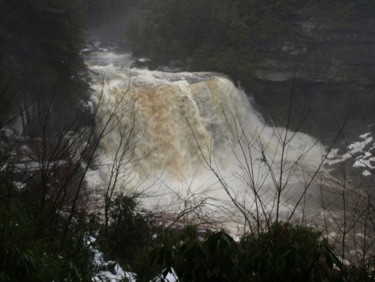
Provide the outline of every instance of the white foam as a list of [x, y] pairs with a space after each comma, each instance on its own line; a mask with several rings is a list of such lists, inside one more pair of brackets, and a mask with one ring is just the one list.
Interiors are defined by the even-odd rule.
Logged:
[[[324, 152], [321, 145], [313, 138], [305, 134], [291, 132], [281, 128], [274, 128], [267, 126], [241, 89], [236, 88], [230, 80], [220, 75], [209, 73], [169, 73], [145, 70], [127, 70], [112, 63], [105, 66], [92, 66], [91, 69], [103, 73], [107, 79], [104, 84], [102, 79], [95, 77], [93, 87], [96, 91], [91, 101], [100, 103], [99, 108], [98, 130], [105, 130], [105, 135], [101, 141], [101, 157], [104, 164], [98, 173], [89, 172], [88, 177], [94, 176], [89, 182], [97, 186], [102, 182], [105, 187], [113, 164], [116, 164], [116, 153], [122, 150], [128, 134], [131, 150], [124, 155], [125, 164], [119, 178], [126, 184], [118, 185], [119, 189], [136, 189], [153, 196], [143, 202], [152, 209], [172, 207], [170, 211], [176, 211], [184, 206], [189, 200], [193, 203], [204, 202], [205, 208], [211, 208], [212, 214], [223, 216], [236, 213], [236, 209], [231, 202], [228, 193], [244, 204], [249, 211], [257, 208], [251, 184], [262, 190], [256, 193], [261, 196], [267, 212], [273, 213], [276, 188], [288, 182], [289, 195], [282, 199], [283, 205], [281, 212], [287, 215], [293, 207], [293, 202], [289, 205], [290, 198], [298, 199], [304, 187], [321, 163]], [[276, 183], [281, 179], [282, 183]]]

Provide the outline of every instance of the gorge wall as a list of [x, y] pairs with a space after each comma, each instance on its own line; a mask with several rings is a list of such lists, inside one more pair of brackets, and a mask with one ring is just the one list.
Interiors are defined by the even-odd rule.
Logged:
[[301, 130], [319, 138], [323, 135], [327, 143], [337, 133], [347, 117], [347, 124], [344, 130], [344, 136], [351, 138], [361, 133], [374, 130], [375, 116], [373, 112], [375, 104], [375, 19], [363, 12], [327, 11], [317, 10], [317, 7], [311, 6], [299, 11], [298, 17], [294, 20], [292, 30], [280, 37], [278, 41], [266, 48], [260, 49], [260, 56], [255, 69], [255, 80], [249, 92], [253, 95], [262, 109], [271, 112], [274, 120], [278, 126], [285, 126], [289, 107], [286, 97], [293, 87], [293, 77], [295, 77], [295, 87], [292, 114], [293, 123], [291, 128], [296, 129], [304, 113], [308, 114]]

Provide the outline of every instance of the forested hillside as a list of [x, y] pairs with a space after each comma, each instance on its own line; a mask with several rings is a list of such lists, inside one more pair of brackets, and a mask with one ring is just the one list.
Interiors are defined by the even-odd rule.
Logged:
[[71, 0], [54, 1], [0, 0], [0, 208], [0, 281], [75, 281], [91, 279], [91, 260], [90, 251], [85, 244], [84, 234], [88, 218], [80, 220], [76, 214], [72, 224], [72, 217], [78, 210], [72, 199], [73, 192], [79, 194], [75, 199], [81, 197], [77, 183], [71, 184], [82, 175], [80, 155], [75, 153], [71, 146], [75, 141], [66, 135], [69, 130], [73, 131], [80, 130], [77, 125], [72, 126], [80, 100], [85, 100], [89, 95], [87, 72], [81, 52], [85, 44], [84, 31], [85, 7], [81, 1]]
[[245, 81], [251, 73], [257, 55], [256, 50], [276, 40], [280, 32], [287, 32], [292, 18], [296, 16], [296, 9], [297, 1], [274, 1], [270, 6], [267, 0], [254, 2], [248, 1], [172, 1], [154, 2], [144, 14], [141, 21], [129, 30], [131, 45], [137, 53], [147, 55], [158, 64], [167, 64], [171, 61], [191, 59], [191, 70], [208, 70], [222, 72], [228, 74], [235, 80]]
[[254, 77], [255, 64], [262, 53], [267, 50], [272, 50], [281, 38], [295, 31], [291, 28], [301, 17], [302, 10], [315, 6], [317, 11], [311, 16], [320, 17], [332, 13], [332, 25], [345, 25], [347, 19], [354, 15], [362, 12], [371, 13], [374, 9], [374, 5], [369, 1], [303, 1], [292, 0], [282, 1], [275, 0], [247, 1], [238, 0], [234, 1], [191, 1], [187, 2], [174, 0], [157, 2], [153, 1], [143, 1], [142, 9], [138, 8], [134, 13], [140, 13], [130, 24], [128, 28], [128, 39], [133, 50], [138, 54], [150, 57], [156, 65], [167, 64], [172, 61], [190, 59], [192, 70], [207, 70], [223, 72], [230, 75], [235, 81], [248, 82]]
[[[82, 1], [72, 1], [68, 0], [60, 1], [13, 1], [1, 0], [1, 25], [0, 39], [1, 43], [0, 56], [1, 93], [0, 100], [1, 113], [0, 120], [2, 124], [12, 117], [12, 113], [19, 112], [21, 102], [24, 106], [23, 110], [29, 114], [28, 119], [33, 119], [36, 113], [27, 109], [36, 103], [53, 104], [54, 111], [62, 113], [66, 110], [71, 108], [80, 99], [87, 96], [88, 87], [86, 69], [80, 52], [84, 45], [83, 30], [85, 26], [83, 5]], [[58, 119], [50, 122], [58, 124]]]

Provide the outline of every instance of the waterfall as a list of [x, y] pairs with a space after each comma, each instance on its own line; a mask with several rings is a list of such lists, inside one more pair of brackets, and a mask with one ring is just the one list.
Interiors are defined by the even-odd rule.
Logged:
[[[216, 216], [225, 220], [230, 217], [234, 218], [239, 215], [233, 204], [233, 198], [250, 212], [257, 208], [255, 190], [268, 212], [273, 213], [275, 208], [275, 193], [278, 188], [283, 186], [282, 209], [286, 216], [291, 211], [321, 163], [324, 150], [320, 143], [308, 135], [266, 125], [261, 116], [255, 109], [246, 94], [223, 75], [212, 73], [171, 73], [129, 68], [132, 57], [128, 54], [120, 55], [108, 52], [92, 54], [88, 63], [93, 74], [93, 104], [98, 108], [97, 117], [98, 132], [103, 132], [100, 149], [100, 166], [90, 173], [88, 182], [95, 186], [106, 185], [114, 171], [119, 171], [116, 189], [128, 192], [137, 191], [143, 195], [145, 206], [154, 209], [166, 210], [170, 213], [177, 212], [185, 205], [201, 203], [207, 216]], [[306, 195], [313, 198], [319, 194], [317, 190], [318, 185], [314, 181]], [[316, 210], [316, 205], [311, 201], [311, 210]], [[112, 170], [115, 163], [120, 170]]]

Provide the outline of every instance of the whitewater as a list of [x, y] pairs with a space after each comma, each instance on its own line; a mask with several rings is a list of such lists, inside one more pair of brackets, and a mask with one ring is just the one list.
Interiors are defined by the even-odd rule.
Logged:
[[89, 186], [103, 192], [106, 187], [113, 187], [115, 191], [137, 195], [144, 207], [162, 215], [165, 221], [176, 219], [202, 223], [217, 224], [232, 230], [242, 230], [246, 219], [281, 217], [285, 219], [302, 216], [314, 218], [320, 214], [319, 202], [321, 195], [328, 192], [327, 179], [323, 179], [325, 173], [322, 167], [326, 153], [324, 146], [315, 139], [305, 134], [267, 125], [249, 97], [225, 75], [205, 72], [184, 72], [172, 73], [130, 67], [135, 59], [128, 53], [107, 52], [92, 52], [87, 61], [91, 73], [93, 94], [91, 98], [91, 106], [96, 115], [97, 131], [101, 133], [100, 148], [96, 167], [91, 169], [86, 178]]

